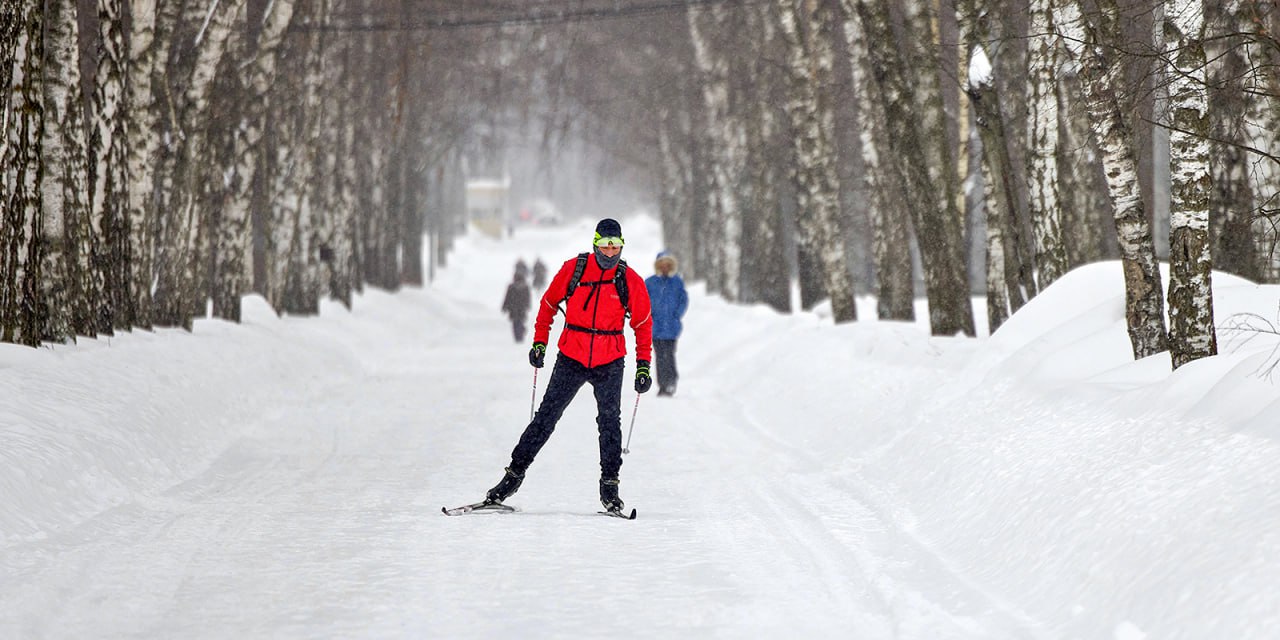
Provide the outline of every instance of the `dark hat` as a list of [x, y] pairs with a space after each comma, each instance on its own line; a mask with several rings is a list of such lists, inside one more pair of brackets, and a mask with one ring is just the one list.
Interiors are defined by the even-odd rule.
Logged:
[[598, 237], [622, 237], [621, 225], [615, 220], [611, 218], [606, 218], [599, 221], [595, 230]]

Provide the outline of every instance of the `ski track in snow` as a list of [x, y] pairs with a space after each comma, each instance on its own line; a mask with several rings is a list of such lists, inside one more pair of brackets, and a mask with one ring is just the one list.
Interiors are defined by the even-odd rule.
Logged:
[[[642, 398], [631, 448], [622, 470], [622, 497], [641, 514], [633, 523], [598, 516], [595, 411], [589, 390], [581, 390], [511, 503], [523, 512], [444, 518], [438, 508], [475, 501], [498, 479], [528, 415], [530, 380], [523, 345], [510, 343], [505, 321], [483, 305], [409, 292], [434, 308], [431, 319], [375, 317], [392, 331], [421, 332], [417, 341], [383, 344], [340, 336], [365, 369], [293, 398], [284, 398], [206, 469], [158, 496], [142, 496], [42, 542], [22, 543], [4, 550], [2, 566], [13, 577], [0, 587], [0, 636], [16, 638], [139, 637], [227, 638], [236, 637], [855, 637], [862, 639], [1040, 638], [1032, 621], [957, 575], [893, 516], [892, 504], [874, 504], [852, 474], [834, 485], [813, 452], [788, 442], [786, 425], [761, 419], [742, 404], [741, 391], [718, 365], [751, 341], [715, 348], [685, 362], [682, 392], [675, 399]], [[623, 396], [624, 438], [634, 397], [628, 385]], [[548, 366], [539, 378], [539, 396], [551, 374]], [[884, 370], [867, 371], [868, 383]]]

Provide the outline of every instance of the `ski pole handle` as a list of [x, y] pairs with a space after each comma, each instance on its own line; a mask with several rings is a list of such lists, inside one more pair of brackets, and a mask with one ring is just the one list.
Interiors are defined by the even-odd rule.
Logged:
[[629, 444], [634, 427], [640, 398], [640, 394], [637, 394], [630, 425], [627, 437], [626, 444], [622, 450], [623, 454], [629, 454]]

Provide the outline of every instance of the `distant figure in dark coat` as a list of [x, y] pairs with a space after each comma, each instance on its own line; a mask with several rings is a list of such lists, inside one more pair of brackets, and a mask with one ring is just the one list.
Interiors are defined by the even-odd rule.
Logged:
[[546, 285], [547, 268], [540, 258], [536, 258], [532, 270], [532, 275], [533, 279], [532, 283], [532, 287], [537, 290], [541, 290]]
[[[514, 338], [517, 343], [523, 342], [527, 327], [527, 317], [531, 302], [531, 291], [525, 280], [525, 274], [518, 266], [512, 281], [507, 288], [502, 309], [509, 317], [512, 324]], [[520, 266], [524, 266], [521, 261]]]

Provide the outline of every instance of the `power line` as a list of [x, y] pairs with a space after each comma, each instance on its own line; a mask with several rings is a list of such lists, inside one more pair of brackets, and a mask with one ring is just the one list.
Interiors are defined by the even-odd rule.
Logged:
[[651, 3], [613, 3], [604, 7], [554, 7], [546, 3], [530, 12], [527, 4], [521, 12], [504, 15], [476, 17], [443, 17], [415, 16], [409, 20], [388, 20], [360, 23], [341, 18], [325, 25], [298, 26], [289, 30], [313, 30], [367, 32], [391, 32], [515, 26], [537, 26], [645, 17], [719, 5], [742, 5], [755, 4], [763, 0], [663, 0]]

